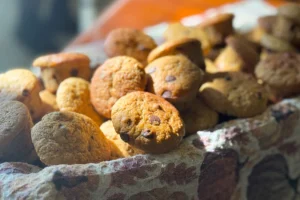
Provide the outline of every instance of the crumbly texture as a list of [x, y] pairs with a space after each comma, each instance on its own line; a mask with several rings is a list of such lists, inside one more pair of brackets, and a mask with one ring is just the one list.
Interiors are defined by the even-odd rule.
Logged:
[[256, 115], [261, 114], [267, 107], [268, 96], [263, 86], [257, 83], [256, 79], [252, 76], [241, 72], [232, 72], [222, 77], [213, 79], [213, 80], [202, 85], [200, 89], [200, 94], [205, 103], [211, 108], [220, 113], [232, 116], [244, 118], [245, 117], [252, 117]]
[[259, 62], [259, 56], [256, 52], [254, 48], [250, 44], [240, 37], [231, 36], [227, 38], [226, 39], [227, 47], [220, 54], [217, 58], [215, 62], [215, 64], [219, 72], [230, 71], [242, 71], [250, 73], [253, 73], [255, 65]]
[[70, 164], [77, 164], [96, 163], [110, 159], [111, 155], [111, 151], [109, 143], [103, 134], [100, 130], [98, 125], [89, 118], [83, 115], [73, 112], [53, 112], [44, 116], [42, 120], [33, 127], [31, 134], [33, 143], [36, 151], [41, 161], [47, 165]]
[[99, 126], [101, 125], [103, 121], [102, 117], [95, 111], [90, 99], [90, 86], [89, 82], [83, 79], [79, 78], [73, 78], [73, 77], [65, 80], [61, 83], [57, 91], [56, 97], [57, 103], [58, 106], [60, 111], [70, 111], [78, 113], [85, 115], [89, 117], [96, 122]]
[[[116, 150], [116, 154], [120, 154], [120, 157], [128, 157], [140, 154], [144, 154], [144, 151], [141, 150], [136, 148], [125, 142], [121, 139], [119, 134], [117, 133], [116, 132], [113, 126], [113, 124], [111, 120], [108, 120], [102, 124], [100, 128], [101, 130], [108, 140], [110, 140], [114, 145]], [[113, 149], [112, 150], [113, 152]]]
[[234, 32], [233, 23], [234, 15], [229, 13], [221, 13], [223, 14], [219, 14], [207, 19], [202, 23], [199, 26], [204, 29], [204, 30], [207, 34], [209, 37], [210, 42], [213, 46], [217, 45], [224, 44], [225, 40], [226, 37], [233, 34]]
[[33, 66], [41, 68], [41, 77], [46, 89], [51, 92], [55, 93], [60, 83], [67, 78], [72, 77], [79, 77], [89, 81], [91, 73], [90, 66], [90, 59], [85, 55], [78, 53], [59, 53], [57, 54], [53, 54], [42, 56], [38, 58], [33, 62]]
[[213, 110], [203, 103], [203, 101], [198, 98], [196, 98], [192, 103], [192, 107], [180, 113], [183, 120], [185, 124], [186, 134], [189, 135], [197, 133], [197, 131], [201, 130], [205, 130], [214, 127], [218, 122], [219, 117], [218, 113]]
[[183, 24], [179, 23], [172, 23], [170, 24], [169, 24], [165, 32], [164, 33], [164, 38], [168, 41], [176, 40], [180, 39], [189, 38], [193, 38], [198, 40], [201, 42], [201, 46], [204, 54], [206, 55], [210, 50], [212, 45], [211, 45], [209, 37], [205, 31], [204, 30], [204, 29], [198, 26], [190, 27], [184, 26]]
[[[13, 162], [11, 161], [18, 162], [29, 162], [33, 161], [30, 157], [34, 149], [31, 139], [30, 131], [33, 124], [29, 111], [25, 105], [17, 101], [0, 101], [0, 162]], [[37, 159], [37, 157], [34, 158]]]
[[193, 100], [195, 98], [199, 88], [203, 80], [204, 75], [203, 71], [188, 59], [184, 56], [178, 55], [173, 56], [165, 56], [155, 60], [149, 64], [146, 68], [146, 72], [149, 76], [148, 85], [148, 91], [164, 98], [172, 103], [177, 104]]
[[282, 53], [270, 54], [266, 55], [265, 59], [261, 60], [257, 66], [255, 70], [255, 74], [257, 77], [259, 79], [270, 88], [275, 95], [279, 97], [287, 97], [300, 92], [300, 79], [299, 75], [300, 71], [300, 54], [289, 52], [291, 53], [285, 52], [287, 53]]
[[104, 49], [106, 53], [109, 57], [122, 56], [129, 56], [134, 58], [141, 62], [141, 63], [146, 64], [147, 62], [147, 57], [151, 50], [155, 48], [156, 44], [152, 38], [141, 31], [135, 29], [129, 28], [117, 28], [119, 29], [115, 29], [109, 33], [105, 41], [104, 45]]
[[47, 114], [51, 112], [57, 111], [59, 110], [56, 100], [56, 96], [52, 93], [47, 90], [42, 90], [44, 91], [39, 92], [39, 95], [41, 99], [42, 103], [42, 109], [43, 114]]
[[278, 38], [272, 35], [268, 34], [264, 33], [261, 38], [260, 43], [263, 47], [269, 50], [276, 52], [285, 52], [292, 51], [292, 52], [296, 51], [294, 47], [289, 43], [288, 42]]
[[38, 120], [42, 114], [42, 103], [39, 94], [41, 87], [40, 83], [35, 75], [31, 71], [24, 69], [15, 69], [7, 72], [3, 74], [0, 74], [0, 101], [10, 100], [14, 100], [19, 101], [23, 103], [27, 106], [34, 121]]
[[142, 91], [145, 89], [147, 80], [143, 65], [135, 59], [130, 57], [124, 56], [119, 56], [107, 60], [104, 64], [97, 69], [92, 79], [91, 84], [91, 100], [93, 105], [98, 113], [107, 118], [111, 118], [111, 108], [118, 99], [128, 93], [135, 91]]
[[149, 153], [166, 153], [178, 147], [185, 133], [183, 122], [179, 115], [179, 112], [168, 102], [162, 98], [150, 93], [144, 92], [132, 92], [121, 98], [115, 104], [112, 109], [112, 119], [113, 125], [117, 133], [119, 133], [122, 140], [137, 148]]
[[282, 16], [278, 16], [274, 24], [272, 34], [276, 37], [289, 42], [297, 46], [299, 46], [300, 44], [300, 25], [289, 19]]
[[284, 4], [279, 7], [278, 8], [278, 15], [281, 16], [288, 18], [294, 21], [299, 25], [300, 25], [300, 4], [298, 3], [288, 3]]
[[164, 56], [171, 55], [182, 54], [189, 58], [195, 64], [202, 69], [204, 69], [205, 65], [204, 64], [201, 46], [201, 44], [198, 39], [185, 38], [181, 39], [168, 41], [160, 45], [151, 51], [148, 57], [148, 63], [150, 63], [156, 59]]

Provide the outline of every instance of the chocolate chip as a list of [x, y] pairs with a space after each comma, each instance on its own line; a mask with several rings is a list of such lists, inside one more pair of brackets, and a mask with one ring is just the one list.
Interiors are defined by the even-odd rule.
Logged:
[[168, 75], [167, 77], [166, 75], [165, 81], [168, 82], [172, 82], [176, 80], [176, 77], [174, 76]]
[[143, 130], [141, 134], [142, 136], [146, 138], [151, 139], [155, 136], [154, 135], [148, 128], [147, 130]]
[[72, 69], [70, 73], [70, 74], [72, 77], [76, 77], [78, 74], [78, 70], [76, 69]]
[[150, 123], [153, 125], [160, 125], [161, 120], [160, 119], [158, 116], [152, 115], [150, 117]]
[[163, 92], [162, 95], [163, 98], [168, 98], [172, 97], [172, 95], [171, 91], [170, 91], [167, 90]]
[[22, 92], [22, 96], [26, 97], [29, 96], [29, 91], [26, 89], [25, 88]]
[[129, 137], [128, 133], [120, 133], [120, 137], [124, 142], [128, 142], [129, 141]]
[[149, 74], [151, 74], [155, 72], [156, 71], [156, 67], [152, 67], [148, 69], [147, 72]]
[[228, 81], [232, 80], [230, 76], [225, 76], [224, 79]]
[[132, 120], [131, 119], [127, 119], [129, 120], [126, 120], [126, 123], [129, 127], [132, 123]]

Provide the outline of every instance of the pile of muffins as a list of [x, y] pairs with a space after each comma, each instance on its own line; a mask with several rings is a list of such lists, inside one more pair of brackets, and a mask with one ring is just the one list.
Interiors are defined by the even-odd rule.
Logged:
[[248, 34], [238, 34], [231, 25], [235, 17], [231, 14], [221, 14], [213, 17], [198, 26], [187, 27], [179, 23], [170, 24], [164, 34], [165, 42], [158, 46], [152, 38], [141, 31], [129, 28], [114, 29], [107, 37], [104, 44], [105, 52], [109, 58], [93, 72], [90, 68], [90, 61], [87, 56], [77, 53], [61, 53], [42, 56], [33, 61], [33, 66], [41, 69], [41, 77], [37, 77], [30, 71], [23, 69], [14, 69], [0, 75], [0, 162], [9, 161], [20, 161], [32, 163], [39, 159], [44, 165], [93, 163], [147, 153], [159, 154], [168, 152], [178, 147], [184, 137], [199, 131], [212, 128], [226, 116], [233, 118], [244, 118], [253, 117], [262, 113], [267, 109], [268, 104], [300, 93], [300, 55], [298, 51], [300, 47], [300, 4], [291, 3], [278, 7], [278, 15], [259, 18], [258, 26]]

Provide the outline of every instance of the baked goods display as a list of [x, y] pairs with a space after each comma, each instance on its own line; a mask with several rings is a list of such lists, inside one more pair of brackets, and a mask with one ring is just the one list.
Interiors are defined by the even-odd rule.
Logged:
[[[85, 55], [78, 53], [59, 53], [42, 56], [33, 61], [33, 66], [40, 68], [43, 87], [38, 78], [31, 71], [20, 69], [11, 70], [0, 75], [0, 80], [1, 120], [1, 134], [6, 136], [0, 139], [2, 161], [16, 160], [29, 161], [26, 157], [32, 149], [32, 143], [41, 162], [47, 165], [93, 163], [142, 154], [163, 154], [172, 151], [180, 146], [182, 140], [198, 131], [212, 128], [226, 118], [249, 118], [262, 114], [272, 102], [300, 93], [300, 74], [299, 33], [299, 17], [300, 9], [298, 4], [288, 4], [278, 8], [278, 15], [259, 18], [258, 26], [249, 34], [243, 35], [236, 32], [233, 27], [234, 14], [219, 14], [196, 26], [189, 27], [179, 23], [170, 24], [164, 34], [165, 40], [162, 44], [156, 44], [152, 38], [141, 31], [129, 28], [119, 28], [112, 31], [105, 40], [104, 47], [108, 59], [92, 73], [90, 66], [90, 59]], [[24, 151], [15, 155], [8, 144], [13, 148], [18, 140]], [[6, 129], [10, 122], [13, 128]], [[12, 137], [22, 138], [12, 141]], [[31, 138], [29, 133], [31, 128]]]
[[[233, 27], [234, 15], [228, 13], [217, 15], [196, 26], [185, 26], [179, 23], [171, 23], [164, 33], [165, 41], [157, 45], [152, 38], [141, 31], [129, 28], [119, 28], [109, 33], [103, 45], [108, 58], [94, 71], [90, 69], [90, 58], [80, 53], [62, 53], [40, 56], [32, 64], [41, 69], [41, 78], [23, 69], [14, 69], [0, 75], [0, 198], [14, 198], [26, 194], [30, 198], [42, 193], [43, 197], [75, 199], [97, 199], [101, 193], [103, 199], [172, 199], [250, 199], [299, 199], [296, 184], [299, 179], [299, 127], [300, 116], [299, 103], [300, 85], [299, 4], [290, 3], [278, 8], [278, 14], [259, 18], [257, 27], [247, 34], [238, 33]], [[9, 174], [10, 178], [4, 178], [4, 174]]]

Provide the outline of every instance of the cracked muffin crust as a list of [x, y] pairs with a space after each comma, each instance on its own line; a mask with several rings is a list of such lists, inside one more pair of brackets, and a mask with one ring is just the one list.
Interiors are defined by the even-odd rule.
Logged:
[[99, 126], [102, 124], [103, 120], [96, 111], [95, 111], [90, 99], [90, 86], [89, 82], [83, 79], [79, 78], [72, 77], [65, 80], [60, 84], [58, 89], [57, 92], [57, 98], [56, 96], [58, 106], [60, 111], [70, 111], [78, 113], [85, 115], [89, 117], [96, 122]]
[[279, 53], [267, 55], [265, 59], [261, 60], [256, 67], [255, 72], [256, 77], [259, 79], [270, 88], [272, 93], [279, 98], [286, 97], [300, 92], [300, 79], [299, 75], [300, 71], [300, 55], [296, 53], [290, 52], [283, 53]]
[[0, 162], [29, 162], [33, 161], [38, 157], [30, 157], [35, 154], [33, 145], [31, 139], [30, 132], [33, 124], [28, 108], [24, 104], [17, 101], [0, 101]]
[[53, 93], [55, 93], [60, 83], [67, 78], [72, 77], [79, 77], [84, 79], [89, 80], [91, 72], [90, 67], [90, 59], [86, 55], [78, 53], [59, 53], [55, 54], [51, 54], [39, 57], [33, 61], [33, 67], [40, 67], [41, 71], [41, 76], [46, 89]]
[[204, 78], [204, 74], [202, 70], [184, 56], [180, 55], [173, 56], [165, 56], [155, 60], [149, 64], [146, 68], [146, 72], [149, 76], [148, 81], [148, 91], [164, 98], [172, 103], [179, 109], [181, 108], [181, 105], [191, 101], [195, 98], [199, 88]]
[[226, 75], [214, 79], [210, 82], [203, 84], [200, 89], [200, 94], [205, 103], [211, 108], [220, 113], [232, 116], [244, 118], [247, 117], [252, 117], [261, 113], [266, 110], [267, 106], [268, 96], [265, 90], [262, 85], [258, 84], [255, 78], [251, 75], [240, 72], [231, 72]]
[[42, 120], [33, 127], [31, 133], [32, 140], [36, 151], [41, 161], [47, 165], [70, 164], [76, 164], [95, 163], [107, 160], [109, 160], [111, 156], [111, 149], [108, 141], [100, 130], [98, 125], [92, 120], [84, 115], [73, 112], [53, 112], [46, 115], [42, 118]]
[[140, 62], [144, 64], [148, 63], [147, 62], [147, 57], [151, 50], [155, 48], [157, 46], [153, 39], [152, 38], [141, 31], [135, 29], [129, 28], [117, 28], [119, 29], [115, 29], [109, 33], [105, 41], [104, 46], [104, 50], [109, 57], [122, 56], [128, 56], [132, 57], [136, 59]]
[[171, 55], [182, 54], [186, 56], [188, 58], [195, 64], [202, 69], [206, 68], [204, 63], [201, 46], [201, 44], [198, 39], [184, 38], [182, 39], [168, 41], [160, 45], [151, 51], [148, 57], [148, 63], [150, 63], [156, 59], [157, 59], [164, 56]]
[[91, 90], [91, 100], [93, 105], [98, 113], [103, 116], [107, 118], [111, 118], [111, 108], [118, 99], [128, 93], [135, 91], [142, 91], [145, 89], [147, 80], [143, 65], [135, 59], [130, 57], [124, 56], [119, 56], [107, 60], [104, 64], [99, 67], [94, 74], [92, 79], [90, 88]]
[[118, 100], [112, 109], [112, 119], [113, 125], [117, 133], [119, 133], [122, 140], [137, 148], [149, 153], [166, 153], [178, 147], [185, 133], [183, 122], [179, 115], [179, 112], [168, 102], [162, 98], [153, 94], [139, 91], [130, 93]]
[[28, 108], [30, 112], [31, 116], [34, 121], [38, 120], [42, 114], [42, 103], [39, 94], [41, 87], [40, 83], [38, 79], [31, 71], [24, 69], [16, 69], [5, 72], [7, 73], [0, 74], [0, 101], [13, 100], [19, 101], [25, 104]]

